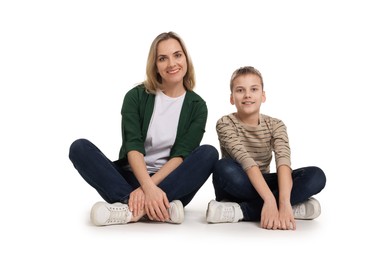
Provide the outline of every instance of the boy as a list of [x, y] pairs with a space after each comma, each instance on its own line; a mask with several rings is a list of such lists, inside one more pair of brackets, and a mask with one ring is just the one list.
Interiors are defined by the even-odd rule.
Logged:
[[[231, 104], [236, 106], [237, 112], [226, 115], [218, 120], [216, 127], [222, 154], [222, 159], [217, 162], [213, 173], [213, 184], [215, 191], [216, 199], [209, 202], [206, 215], [207, 223], [229, 223], [241, 221], [260, 221], [260, 227], [267, 229], [296, 229], [295, 219], [313, 219], [319, 216], [321, 211], [319, 202], [312, 197], [324, 188], [326, 181], [325, 173], [319, 168], [314, 166], [292, 170], [291, 167], [289, 142], [286, 127], [281, 120], [260, 113], [261, 104], [266, 101], [262, 76], [258, 70], [250, 66], [238, 68], [233, 74], [230, 83], [231, 96], [230, 100]], [[274, 152], [277, 173], [270, 173], [270, 163], [272, 158]]]

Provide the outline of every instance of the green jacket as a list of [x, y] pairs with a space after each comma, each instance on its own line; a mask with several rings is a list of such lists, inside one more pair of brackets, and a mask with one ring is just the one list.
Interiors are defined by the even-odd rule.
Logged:
[[[150, 122], [154, 107], [155, 95], [146, 93], [143, 83], [129, 90], [125, 96], [121, 111], [122, 117], [122, 145], [119, 154], [119, 159], [126, 158], [129, 151], [135, 150], [145, 155], [145, 151], [144, 144], [147, 134], [148, 127]], [[187, 91], [185, 97], [180, 115], [177, 132], [176, 139], [170, 153], [170, 157], [179, 157], [186, 158], [193, 150], [199, 146], [204, 134], [208, 112], [206, 103], [199, 95], [192, 91]]]

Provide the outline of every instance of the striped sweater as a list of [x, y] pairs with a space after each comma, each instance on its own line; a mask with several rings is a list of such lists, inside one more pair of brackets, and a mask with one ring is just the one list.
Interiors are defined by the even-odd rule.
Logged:
[[286, 127], [281, 120], [266, 115], [260, 114], [260, 124], [255, 127], [246, 125], [237, 119], [234, 113], [222, 117], [217, 121], [216, 128], [223, 158], [230, 158], [235, 160], [241, 164], [244, 170], [246, 170], [253, 166], [258, 166], [263, 174], [270, 173], [270, 165], [274, 152], [275, 158], [276, 169], [281, 165], [286, 165], [291, 168], [290, 152], [289, 141]]

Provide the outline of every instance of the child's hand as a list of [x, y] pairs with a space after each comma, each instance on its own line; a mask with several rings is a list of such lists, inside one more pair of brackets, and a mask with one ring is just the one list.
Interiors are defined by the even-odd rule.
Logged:
[[279, 229], [280, 225], [278, 208], [275, 202], [264, 202], [264, 204], [261, 213], [261, 217], [260, 226], [261, 228], [270, 229], [275, 229], [273, 230]]
[[285, 230], [292, 229], [290, 230], [295, 230], [296, 228], [296, 223], [293, 214], [292, 207], [290, 203], [286, 204], [280, 204], [279, 207], [279, 213], [280, 227], [279, 229]]

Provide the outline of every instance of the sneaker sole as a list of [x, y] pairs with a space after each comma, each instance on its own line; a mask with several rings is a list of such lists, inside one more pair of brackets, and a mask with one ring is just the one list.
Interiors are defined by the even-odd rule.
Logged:
[[213, 217], [215, 214], [215, 210], [213, 210], [213, 204], [218, 203], [216, 200], [211, 200], [208, 204], [208, 206], [206, 212], [206, 222], [210, 224], [230, 223], [234, 223], [233, 222], [227, 221], [222, 221], [213, 219]]
[[320, 216], [321, 212], [321, 207], [319, 201], [314, 198], [309, 199], [312, 201], [313, 201], [312, 204], [314, 207], [314, 213], [317, 213], [309, 217], [311, 218], [308, 219], [314, 219]]
[[211, 220], [209, 216], [210, 216], [209, 212], [210, 214], [210, 204], [214, 202], [212, 201], [211, 200], [208, 204], [208, 206], [206, 212], [206, 222], [210, 223], [214, 223], [209, 220]]
[[176, 206], [177, 207], [181, 209], [178, 211], [179, 215], [177, 220], [173, 221], [168, 221], [169, 223], [176, 224], [181, 224], [184, 220], [184, 208], [182, 202], [179, 200], [175, 200], [170, 203], [174, 203]]

